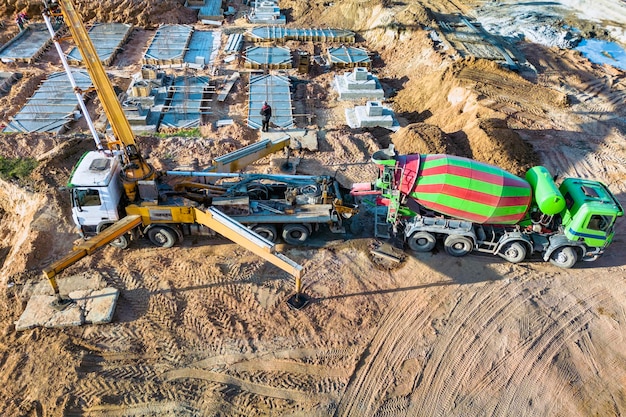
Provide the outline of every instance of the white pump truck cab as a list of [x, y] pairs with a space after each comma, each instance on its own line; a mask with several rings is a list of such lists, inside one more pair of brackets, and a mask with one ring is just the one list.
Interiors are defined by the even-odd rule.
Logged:
[[100, 151], [90, 151], [83, 155], [71, 174], [69, 185], [72, 197], [72, 217], [82, 237], [93, 236], [117, 221], [124, 216], [122, 200], [124, 192], [120, 176], [121, 166], [119, 159], [110, 152]]

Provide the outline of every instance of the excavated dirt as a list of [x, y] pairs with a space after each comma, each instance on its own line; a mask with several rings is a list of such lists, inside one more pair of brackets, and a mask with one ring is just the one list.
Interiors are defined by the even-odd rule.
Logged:
[[[514, 265], [495, 257], [474, 255], [454, 259], [443, 253], [409, 254], [393, 269], [372, 264], [373, 220], [367, 205], [349, 223], [345, 234], [320, 233], [304, 247], [278, 245], [278, 250], [304, 266], [304, 291], [312, 300], [302, 311], [290, 310], [285, 302], [295, 289], [290, 276], [241, 248], [221, 238], [190, 239], [170, 249], [157, 249], [142, 241], [123, 251], [109, 246], [73, 265], [60, 277], [94, 273], [121, 292], [112, 324], [16, 332], [14, 326], [44, 268], [67, 253], [79, 236], [73, 231], [68, 194], [63, 189], [80, 154], [95, 147], [80, 121], [65, 135], [21, 134], [0, 136], [0, 156], [36, 158], [40, 163], [29, 179], [0, 181], [0, 414], [8, 416], [452, 416], [617, 416], [626, 414], [626, 263], [626, 221], [618, 222], [614, 241], [603, 258], [565, 271], [534, 258]], [[392, 143], [402, 152], [447, 152], [493, 163], [521, 175], [528, 167], [540, 163], [557, 175], [601, 179], [626, 206], [626, 74], [611, 67], [593, 65], [575, 52], [526, 43], [518, 46], [535, 70], [514, 73], [488, 61], [464, 58], [433, 41], [427, 28], [437, 27], [432, 15], [471, 14], [481, 1], [362, 2], [353, 0], [302, 2], [286, 0], [279, 5], [298, 26], [336, 26], [355, 30], [364, 47], [374, 52], [375, 71], [403, 128], [392, 134], [384, 129], [348, 129], [343, 111], [353, 103], [339, 102], [331, 84], [335, 73], [316, 67], [297, 87], [295, 107], [310, 116], [298, 119], [299, 128], [318, 128], [319, 152], [298, 151], [298, 174], [335, 174], [343, 185], [374, 180], [377, 170], [370, 162], [371, 153]], [[203, 137], [139, 137], [142, 151], [158, 169], [207, 165], [213, 158], [258, 140], [258, 132], [245, 128], [245, 83], [239, 83], [225, 102], [214, 105], [215, 118], [233, 118], [235, 124], [218, 128], [202, 126]], [[191, 23], [193, 14], [176, 1], [108, 1], [78, 5], [87, 20], [129, 22], [139, 26], [113, 67], [119, 87], [137, 70], [143, 48], [158, 23]], [[47, 73], [61, 70], [51, 50], [36, 65], [0, 64], [0, 71], [20, 71], [25, 75], [0, 102], [0, 122], [15, 114]], [[14, 35], [13, 14], [26, 9], [33, 19], [39, 2], [0, 0], [0, 43]], [[269, 171], [270, 157], [251, 165], [250, 170]], [[98, 99], [89, 101], [89, 110], [99, 113]]]

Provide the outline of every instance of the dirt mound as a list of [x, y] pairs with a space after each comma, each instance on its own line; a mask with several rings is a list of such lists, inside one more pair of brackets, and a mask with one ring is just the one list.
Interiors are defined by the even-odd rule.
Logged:
[[540, 163], [538, 156], [534, 151], [531, 145], [524, 141], [516, 131], [509, 128], [505, 120], [495, 118], [479, 120], [477, 128], [473, 129], [472, 140], [470, 144], [473, 157], [478, 160], [498, 166], [517, 175], [523, 176], [529, 168]]
[[402, 154], [423, 153], [421, 154], [434, 153], [453, 154], [453, 155], [469, 157], [470, 155], [467, 149], [446, 134], [438, 127], [424, 123], [414, 123], [402, 128], [392, 135], [392, 140], [397, 151]]
[[[89, 1], [74, 2], [77, 9], [86, 23], [96, 21], [100, 23], [109, 22], [126, 23], [145, 28], [154, 28], [161, 24], [191, 24], [197, 22], [197, 11], [184, 7], [185, 2], [180, 0], [111, 0], [97, 1], [87, 0]], [[41, 16], [42, 6], [41, 1], [34, 1], [0, 0], [0, 16], [13, 16], [19, 12], [24, 12], [33, 19], [37, 19]]]

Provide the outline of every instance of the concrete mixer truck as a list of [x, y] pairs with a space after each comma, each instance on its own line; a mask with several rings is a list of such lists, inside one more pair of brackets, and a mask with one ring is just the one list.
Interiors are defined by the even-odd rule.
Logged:
[[540, 166], [531, 168], [523, 179], [497, 167], [469, 159], [450, 155], [431, 154], [398, 155], [392, 147], [374, 153], [372, 160], [379, 168], [379, 175], [375, 183], [354, 184], [351, 194], [356, 196], [375, 195], [378, 208], [375, 229], [377, 237], [397, 237], [402, 239], [412, 251], [429, 253], [440, 241], [448, 255], [459, 257], [475, 251], [498, 255], [510, 262], [517, 263], [534, 254], [562, 268], [571, 268], [578, 261], [594, 261], [602, 255], [613, 239], [616, 219], [623, 215], [623, 208], [607, 187], [601, 182], [577, 178], [565, 178], [558, 187], [547, 169]]

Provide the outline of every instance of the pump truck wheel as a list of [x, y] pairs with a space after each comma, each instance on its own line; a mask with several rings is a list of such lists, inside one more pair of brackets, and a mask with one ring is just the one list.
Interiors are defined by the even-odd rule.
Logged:
[[286, 224], [283, 228], [282, 236], [285, 242], [292, 245], [298, 245], [304, 243], [308, 238], [310, 234], [309, 229], [305, 226], [301, 224]]
[[461, 257], [466, 255], [471, 252], [473, 248], [473, 244], [470, 238], [464, 236], [456, 235], [449, 235], [444, 242], [444, 247], [447, 253], [452, 256], [457, 257]]
[[147, 234], [149, 239], [154, 245], [158, 247], [169, 248], [173, 247], [177, 240], [177, 236], [175, 232], [170, 229], [170, 228], [162, 226], [154, 226], [148, 230]]
[[253, 231], [269, 241], [276, 242], [277, 238], [278, 238], [278, 234], [277, 230], [275, 226], [270, 224], [258, 224], [251, 228]]
[[435, 247], [436, 243], [436, 239], [431, 233], [427, 232], [416, 232], [409, 237], [407, 242], [410, 249], [417, 252], [429, 252]]
[[117, 248], [124, 249], [128, 248], [130, 242], [129, 240], [129, 236], [126, 234], [120, 236], [114, 240], [110, 242], [110, 245]]

